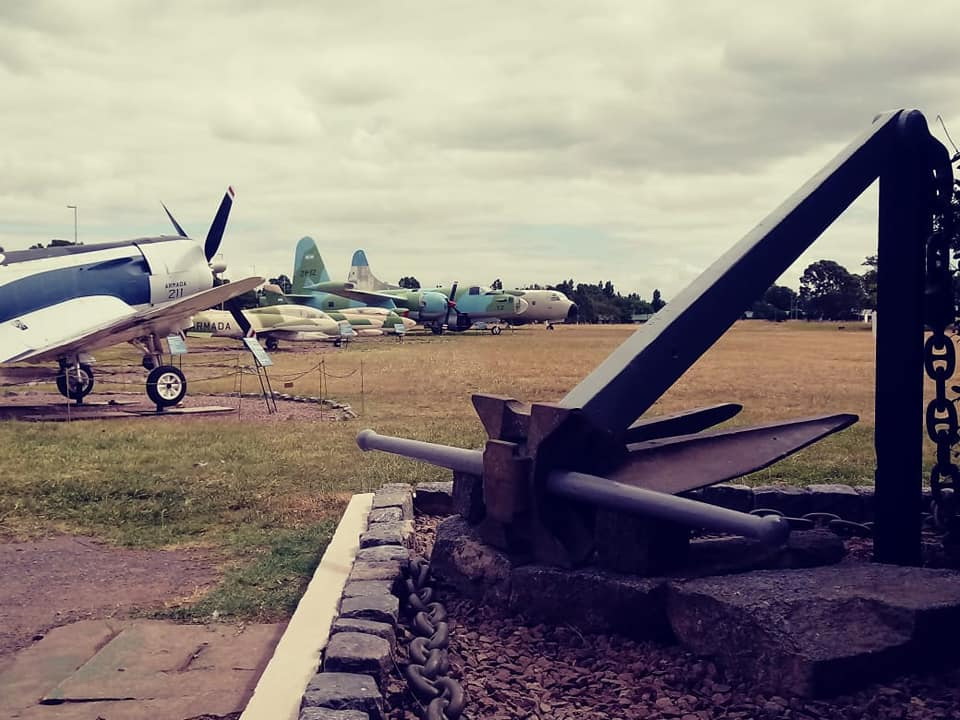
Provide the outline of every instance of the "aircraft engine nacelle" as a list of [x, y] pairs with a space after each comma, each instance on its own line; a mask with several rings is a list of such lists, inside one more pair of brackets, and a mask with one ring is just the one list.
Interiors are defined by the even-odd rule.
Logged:
[[209, 289], [213, 286], [213, 277], [203, 251], [202, 245], [191, 239], [170, 239], [159, 242], [137, 244], [138, 248], [148, 263], [150, 274], [150, 303], [154, 305], [179, 300], [202, 291]]
[[420, 293], [419, 310], [419, 320], [422, 322], [426, 320], [433, 320], [446, 317], [448, 309], [448, 299], [444, 294], [432, 291], [428, 291]]

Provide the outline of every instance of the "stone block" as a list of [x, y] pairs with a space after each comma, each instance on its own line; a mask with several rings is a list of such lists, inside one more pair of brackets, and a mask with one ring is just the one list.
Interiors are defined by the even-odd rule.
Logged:
[[754, 493], [752, 488], [746, 485], [722, 483], [703, 488], [703, 500], [711, 504], [742, 512], [750, 512], [754, 506]]
[[453, 472], [453, 511], [471, 523], [478, 523], [484, 516], [486, 511], [483, 501], [482, 477], [459, 472]]
[[340, 617], [335, 620], [331, 627], [331, 634], [342, 632], [355, 632], [364, 633], [377, 636], [387, 641], [393, 650], [396, 644], [396, 630], [391, 624], [357, 618], [346, 618]]
[[341, 599], [340, 617], [364, 619], [387, 623], [395, 626], [399, 616], [399, 599], [391, 594], [378, 595], [366, 595]]
[[780, 511], [789, 517], [799, 517], [814, 510], [808, 489], [782, 484], [776, 485], [754, 487], [754, 509], [772, 509]]
[[372, 503], [372, 510], [394, 507], [400, 508], [402, 512], [402, 519], [407, 520], [413, 520], [413, 510], [412, 491], [408, 485], [405, 490], [396, 489], [380, 490], [376, 491]]
[[352, 710], [366, 713], [371, 720], [384, 720], [384, 700], [374, 678], [368, 675], [334, 672], [322, 672], [314, 675], [308, 684], [301, 702], [301, 710], [310, 707], [321, 707], [333, 710]]
[[360, 548], [366, 548], [380, 546], [400, 545], [410, 549], [413, 544], [414, 529], [412, 521], [402, 521], [400, 522], [385, 522], [371, 525], [369, 529], [360, 536]]
[[868, 484], [854, 486], [854, 489], [861, 498], [861, 512], [862, 522], [870, 522], [874, 520], [874, 494], [875, 490], [874, 485]]
[[403, 510], [399, 507], [387, 507], [383, 508], [372, 509], [368, 516], [368, 527], [380, 523], [399, 522], [403, 520]]
[[399, 581], [403, 575], [403, 564], [398, 560], [374, 562], [363, 562], [355, 561], [348, 577], [348, 582], [361, 581], [386, 580]]
[[852, 486], [841, 484], [813, 484], [808, 486], [811, 497], [813, 512], [824, 512], [838, 515], [842, 519], [854, 522], [861, 522], [863, 517], [863, 499]]
[[453, 481], [431, 482], [420, 483], [416, 485], [414, 496], [414, 508], [416, 512], [429, 515], [448, 515], [453, 513]]
[[596, 553], [596, 563], [600, 568], [622, 573], [641, 575], [661, 574], [672, 571], [686, 563], [690, 534], [689, 527], [649, 517], [643, 517], [599, 508], [595, 513], [594, 542]]
[[686, 578], [748, 572], [755, 570], [779, 568], [783, 569], [812, 567], [839, 563], [847, 553], [843, 540], [831, 531], [817, 529], [805, 531], [793, 531], [783, 546], [770, 546], [745, 537], [729, 537], [696, 539], [691, 542], [688, 564], [674, 575]]
[[390, 643], [383, 638], [370, 634], [355, 632], [342, 632], [332, 635], [324, 652], [323, 668], [324, 672], [358, 673], [372, 676], [382, 689], [392, 664], [392, 660]]
[[306, 707], [301, 710], [298, 720], [369, 720], [370, 716], [364, 712], [356, 710], [334, 710], [326, 708], [314, 707]]
[[661, 578], [644, 578], [616, 574], [600, 570], [579, 570], [573, 571], [538, 565], [529, 565], [513, 569], [511, 580], [510, 609], [523, 615], [531, 622], [568, 623], [588, 632], [615, 632], [640, 640], [668, 640], [671, 636], [665, 608], [665, 580]]
[[356, 597], [370, 595], [393, 594], [396, 584], [395, 580], [391, 579], [380, 579], [378, 580], [356, 580], [347, 582], [342, 593], [343, 597]]
[[430, 562], [432, 575], [437, 581], [451, 585], [469, 598], [505, 604], [509, 595], [509, 588], [511, 564], [506, 554], [482, 542], [477, 530], [458, 514], [439, 522]]
[[373, 563], [399, 561], [402, 567], [406, 567], [409, 562], [410, 553], [408, 549], [399, 545], [385, 545], [359, 549], [355, 557], [355, 561], [362, 563]]
[[731, 673], [746, 678], [760, 690], [815, 696], [846, 692], [897, 673], [917, 670], [933, 661], [954, 656], [960, 636], [960, 572], [876, 564], [845, 563], [833, 566], [782, 572], [766, 570], [732, 576], [703, 578], [670, 584], [667, 607], [670, 623], [677, 638], [692, 652], [718, 657]]

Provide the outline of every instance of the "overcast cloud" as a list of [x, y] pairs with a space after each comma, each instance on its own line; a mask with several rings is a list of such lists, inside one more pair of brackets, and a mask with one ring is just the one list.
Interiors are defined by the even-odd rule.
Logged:
[[[298, 2], [56, 2], [0, 3], [0, 81], [5, 103], [0, 124], [0, 245], [12, 250], [55, 237], [72, 238], [74, 204], [79, 206], [79, 239], [93, 242], [169, 233], [161, 199], [190, 233], [202, 239], [227, 183], [238, 195], [223, 248], [230, 276], [291, 274], [294, 245], [303, 234], [315, 237], [334, 278], [345, 278], [352, 250], [364, 248], [378, 277], [392, 282], [411, 274], [425, 284], [503, 280], [508, 287], [535, 282], [612, 280], [619, 290], [649, 296], [657, 286], [668, 300], [829, 160], [883, 109], [914, 106], [925, 112], [934, 134], [945, 140], [936, 115], [960, 138], [960, 90], [954, 3], [939, 0], [921, 3], [621, 2]], [[855, 272], [876, 246], [876, 192], [870, 191], [782, 279], [794, 288], [804, 266], [819, 258], [834, 258]]]

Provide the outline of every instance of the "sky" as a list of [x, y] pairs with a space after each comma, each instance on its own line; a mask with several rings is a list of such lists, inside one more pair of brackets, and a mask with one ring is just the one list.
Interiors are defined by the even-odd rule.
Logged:
[[[62, 2], [0, 2], [0, 245], [10, 251], [56, 237], [72, 239], [76, 204], [78, 237], [85, 244], [172, 233], [161, 200], [193, 237], [203, 238], [227, 184], [238, 194], [222, 248], [228, 277], [291, 275], [295, 242], [305, 234], [315, 238], [333, 279], [345, 279], [354, 249], [364, 248], [376, 275], [389, 282], [412, 274], [424, 285], [502, 281], [507, 288], [536, 283], [612, 281], [619, 292], [671, 298], [857, 136], [880, 110], [912, 106], [925, 112], [932, 132], [951, 147], [938, 120], [960, 141], [960, 74], [955, 4], [944, 0], [910, 3], [628, 0], [318, 2], [313, 0], [104, 1]], [[795, 288], [805, 266], [823, 257], [836, 260], [855, 273], [876, 246], [876, 186], [843, 215], [779, 281]]]

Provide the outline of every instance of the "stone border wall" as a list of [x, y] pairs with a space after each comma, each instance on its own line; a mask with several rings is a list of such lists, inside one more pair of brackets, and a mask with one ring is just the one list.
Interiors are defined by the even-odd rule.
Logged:
[[452, 512], [452, 482], [441, 483], [422, 483], [414, 487], [401, 483], [385, 485], [375, 492], [365, 531], [360, 535], [358, 551], [342, 594], [338, 614], [332, 622], [329, 641], [318, 664], [319, 670], [309, 682], [301, 700], [300, 720], [382, 720], [384, 715], [384, 685], [393, 666], [400, 609], [399, 597], [414, 541], [414, 511], [427, 514], [448, 514]]

